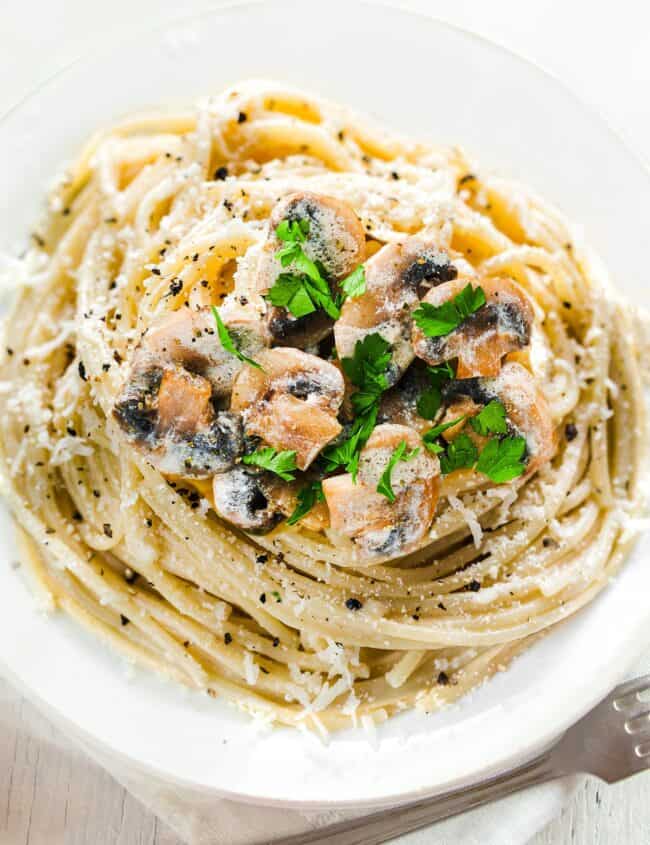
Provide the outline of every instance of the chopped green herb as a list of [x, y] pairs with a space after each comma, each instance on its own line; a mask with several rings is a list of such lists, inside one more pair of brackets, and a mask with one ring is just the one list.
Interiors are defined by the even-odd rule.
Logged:
[[476, 469], [484, 474], [493, 481], [497, 483], [503, 483], [511, 480], [523, 474], [526, 463], [524, 457], [526, 446], [525, 438], [520, 436], [511, 436], [500, 439], [492, 438], [483, 449], [476, 465]]
[[348, 437], [343, 443], [327, 447], [321, 454], [326, 463], [326, 469], [329, 473], [343, 466], [347, 472], [352, 474], [354, 480], [356, 481], [360, 451], [368, 440], [375, 426], [378, 413], [378, 402], [365, 413], [355, 419]]
[[218, 337], [223, 348], [232, 354], [240, 360], [251, 366], [261, 370], [262, 368], [260, 364], [240, 352], [222, 320], [216, 307], [212, 305], [212, 312], [217, 324]]
[[276, 474], [285, 481], [293, 481], [296, 476], [292, 473], [297, 469], [295, 459], [297, 453], [293, 450], [288, 450], [277, 452], [273, 447], [264, 447], [258, 449], [251, 454], [243, 457], [242, 462], [249, 465], [255, 465], [272, 472]]
[[382, 475], [376, 488], [377, 492], [389, 499], [391, 503], [395, 501], [396, 497], [392, 487], [391, 476], [393, 470], [399, 461], [407, 462], [413, 459], [420, 451], [419, 446], [407, 452], [407, 443], [403, 439], [394, 450]]
[[287, 525], [293, 525], [300, 521], [314, 507], [316, 503], [324, 500], [324, 496], [321, 482], [317, 481], [309, 484], [301, 488], [297, 495], [298, 502], [293, 512], [287, 520]]
[[486, 304], [486, 298], [483, 289], [478, 285], [475, 289], [469, 282], [463, 290], [449, 300], [438, 306], [423, 302], [413, 315], [415, 321], [426, 337], [440, 337], [448, 334], [459, 326], [466, 319]]
[[364, 294], [366, 290], [365, 266], [361, 263], [356, 269], [349, 274], [346, 278], [341, 281], [340, 286], [346, 297], [351, 298], [355, 298]]
[[352, 396], [351, 401], [356, 413], [361, 414], [367, 413], [378, 400], [381, 395], [388, 387], [387, 379], [385, 374], [391, 361], [390, 345], [382, 336], [376, 333], [372, 333], [356, 343], [352, 358], [341, 358], [341, 364], [345, 373], [353, 384], [359, 388]]
[[442, 433], [464, 421], [466, 417], [464, 415], [445, 423], [441, 424], [430, 429], [423, 435], [423, 441], [426, 447], [435, 454], [440, 454], [446, 450], [436, 442]]
[[455, 378], [455, 370], [449, 362], [445, 362], [443, 365], [427, 368], [427, 374], [431, 382], [432, 386], [421, 394], [416, 405], [417, 412], [420, 417], [430, 420], [434, 419], [438, 412], [442, 403], [442, 386], [447, 382]]
[[440, 456], [441, 472], [446, 475], [458, 469], [469, 468], [473, 467], [479, 457], [477, 448], [473, 442], [467, 434], [462, 433], [448, 444], [445, 451]]
[[271, 595], [275, 598], [277, 603], [281, 603], [282, 600], [279, 591], [275, 590], [271, 591]]
[[309, 231], [309, 220], [300, 220], [294, 221], [283, 220], [276, 229], [276, 235], [285, 245], [275, 253], [283, 268], [291, 266], [292, 272], [281, 273], [265, 297], [274, 305], [285, 308], [296, 317], [302, 317], [319, 309], [323, 309], [332, 319], [338, 319], [340, 315], [340, 305], [335, 300], [319, 266], [304, 253], [302, 246]]
[[478, 415], [470, 419], [470, 424], [475, 431], [482, 436], [486, 436], [490, 434], [507, 434], [506, 410], [502, 403], [497, 400], [492, 400], [486, 405], [485, 405]]

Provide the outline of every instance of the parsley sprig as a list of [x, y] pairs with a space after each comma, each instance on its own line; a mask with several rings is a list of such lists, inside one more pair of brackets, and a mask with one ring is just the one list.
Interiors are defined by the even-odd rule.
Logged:
[[418, 415], [424, 419], [433, 420], [436, 416], [442, 404], [442, 388], [445, 383], [455, 378], [455, 370], [450, 362], [445, 362], [443, 365], [427, 368], [427, 373], [432, 386], [422, 393], [418, 400], [416, 407]]
[[294, 525], [310, 512], [317, 502], [324, 501], [324, 495], [321, 481], [314, 481], [301, 488], [297, 495], [298, 502], [294, 510], [287, 520], [287, 525]]
[[449, 300], [437, 306], [424, 302], [413, 313], [413, 319], [426, 337], [438, 337], [446, 335], [458, 327], [469, 317], [487, 303], [484, 291], [479, 285], [475, 289], [469, 282], [460, 292]]
[[274, 473], [286, 481], [293, 481], [295, 478], [294, 472], [297, 468], [295, 459], [297, 453], [293, 450], [286, 450], [278, 452], [273, 447], [263, 447], [256, 450], [256, 451], [242, 458], [243, 463], [257, 466]]
[[407, 444], [405, 440], [402, 440], [395, 449], [391, 455], [387, 465], [380, 478], [376, 489], [378, 493], [388, 498], [391, 503], [395, 502], [396, 496], [393, 490], [391, 477], [393, 469], [400, 461], [407, 462], [416, 457], [420, 450], [420, 447], [416, 447], [407, 452]]
[[253, 367], [261, 370], [263, 369], [260, 364], [243, 354], [236, 345], [228, 330], [222, 320], [216, 307], [212, 305], [212, 312], [216, 322], [218, 335], [221, 344], [223, 348], [245, 363]]
[[309, 219], [284, 220], [277, 226], [275, 234], [284, 245], [275, 253], [283, 268], [288, 268], [289, 272], [280, 273], [266, 295], [270, 303], [278, 307], [284, 307], [297, 318], [303, 317], [320, 309], [324, 311], [333, 319], [339, 319], [341, 305], [346, 297], [356, 297], [365, 292], [365, 273], [363, 265], [359, 265], [341, 284], [342, 295], [333, 295], [322, 266], [315, 262], [306, 255], [303, 248], [310, 230]]
[[390, 345], [379, 333], [373, 333], [356, 342], [352, 358], [341, 358], [341, 364], [347, 377], [359, 389], [350, 397], [356, 416], [347, 438], [344, 442], [326, 448], [322, 454], [328, 472], [343, 467], [356, 478], [360, 451], [368, 440], [376, 423], [381, 395], [389, 387], [386, 373], [391, 361]]
[[482, 436], [489, 437], [488, 441], [480, 452], [467, 433], [462, 432], [447, 444], [443, 445], [438, 441], [443, 432], [466, 421], [466, 415], [432, 428], [424, 434], [423, 441], [426, 447], [440, 458], [441, 471], [445, 475], [459, 469], [474, 468], [496, 483], [504, 483], [522, 475], [525, 470], [526, 463], [525, 458], [526, 442], [524, 437], [508, 435], [505, 407], [497, 400], [492, 400], [474, 417], [469, 419], [469, 423], [473, 430]]

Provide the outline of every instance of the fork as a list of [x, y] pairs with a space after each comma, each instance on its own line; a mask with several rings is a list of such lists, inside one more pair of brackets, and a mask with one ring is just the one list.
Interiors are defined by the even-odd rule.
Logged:
[[542, 753], [527, 763], [478, 783], [431, 797], [415, 800], [396, 807], [316, 829], [281, 840], [282, 845], [375, 845], [449, 817], [505, 797], [519, 790], [572, 774], [591, 774], [610, 784], [614, 783], [650, 767], [650, 694], [646, 702], [640, 696], [650, 693], [650, 674], [615, 687], [613, 692]]

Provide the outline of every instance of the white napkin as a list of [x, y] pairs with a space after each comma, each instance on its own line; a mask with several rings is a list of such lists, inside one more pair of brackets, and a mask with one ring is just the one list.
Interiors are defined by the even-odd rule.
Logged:
[[[83, 750], [99, 765], [91, 769], [79, 751], [81, 743], [67, 737], [28, 701], [21, 701], [18, 693], [8, 684], [0, 681], [0, 735], [17, 730], [29, 736], [34, 750], [34, 769], [40, 753], [46, 751], [52, 766], [65, 769], [68, 779], [68, 792], [74, 793], [75, 784], [88, 788], [88, 778], [94, 778], [98, 790], [105, 788], [104, 768], [132, 794], [178, 834], [179, 838], [188, 845], [262, 845], [271, 842], [281, 842], [284, 837], [346, 818], [362, 815], [364, 811], [352, 812], [309, 812], [253, 806], [228, 800], [219, 800], [191, 790], [177, 788], [142, 773], [107, 752], [84, 746]], [[576, 778], [536, 788], [399, 839], [401, 845], [523, 845], [561, 810], [571, 797], [576, 787]], [[0, 770], [7, 771], [12, 765], [10, 745], [0, 741], [1, 753], [7, 754], [7, 759], [0, 758]], [[68, 829], [63, 843], [83, 841], [73, 829]], [[28, 845], [41, 845], [41, 840], [29, 840]]]

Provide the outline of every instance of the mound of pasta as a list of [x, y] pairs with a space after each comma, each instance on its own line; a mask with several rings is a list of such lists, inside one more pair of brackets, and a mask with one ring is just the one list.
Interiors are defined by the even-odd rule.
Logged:
[[194, 112], [134, 117], [95, 137], [56, 185], [23, 264], [24, 283], [6, 325], [1, 377], [1, 469], [26, 568], [47, 607], [66, 612], [130, 658], [274, 722], [326, 731], [358, 722], [368, 727], [405, 708], [433, 711], [484, 681], [544, 631], [588, 603], [617, 570], [633, 537], [628, 518], [640, 510], [644, 412], [638, 358], [627, 311], [613, 296], [560, 214], [522, 187], [483, 172], [456, 149], [439, 149], [379, 131], [341, 107], [268, 83], [248, 81], [200, 104]]

